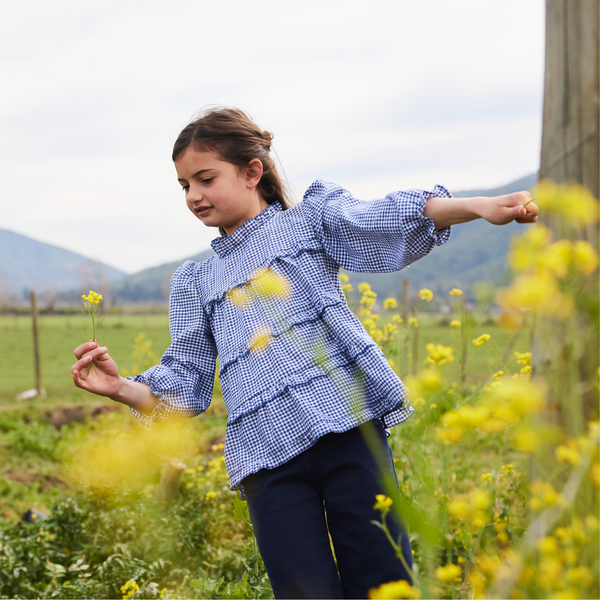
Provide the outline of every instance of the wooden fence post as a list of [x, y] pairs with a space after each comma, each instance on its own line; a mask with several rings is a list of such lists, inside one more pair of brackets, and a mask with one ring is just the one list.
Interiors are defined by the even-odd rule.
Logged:
[[42, 396], [40, 359], [39, 344], [38, 321], [38, 316], [36, 292], [32, 290], [30, 293], [32, 325], [34, 348], [35, 378], [35, 387], [38, 395]]
[[160, 482], [155, 494], [155, 499], [163, 503], [166, 511], [171, 505], [177, 493], [186, 465], [178, 460], [172, 460], [166, 464], [161, 476]]

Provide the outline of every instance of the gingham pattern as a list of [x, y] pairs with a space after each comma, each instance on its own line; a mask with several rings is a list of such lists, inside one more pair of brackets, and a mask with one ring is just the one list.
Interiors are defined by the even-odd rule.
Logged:
[[[159, 364], [133, 379], [148, 384], [160, 401], [150, 417], [131, 411], [148, 428], [152, 422], [170, 422], [204, 412], [211, 401], [216, 356], [220, 358], [220, 379], [228, 414], [225, 456], [232, 489], [240, 489], [243, 478], [264, 468], [275, 468], [307, 449], [325, 433], [346, 431], [365, 421], [380, 418], [388, 428], [405, 420], [414, 412], [408, 401], [408, 391], [347, 305], [338, 277], [339, 266], [354, 272], [386, 272], [400, 270], [448, 240], [450, 228], [436, 231], [432, 220], [423, 216], [425, 201], [430, 196], [451, 197], [445, 188], [437, 185], [432, 192], [417, 190], [395, 192], [382, 199], [363, 203], [341, 187], [319, 180], [310, 185], [301, 203], [284, 212], [276, 202], [228, 236], [212, 241], [216, 255], [201, 263], [185, 262], [177, 271], [171, 281], [170, 324], [172, 343]], [[254, 284], [258, 273], [267, 267], [288, 280], [293, 292], [288, 296], [262, 297]], [[251, 348], [253, 336], [260, 328], [270, 331], [270, 343], [263, 352]], [[238, 287], [246, 301], [234, 305], [228, 292]]]

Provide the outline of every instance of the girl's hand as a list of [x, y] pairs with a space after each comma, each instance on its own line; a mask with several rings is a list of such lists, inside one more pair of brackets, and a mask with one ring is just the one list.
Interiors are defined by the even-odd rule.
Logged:
[[[109, 355], [106, 347], [100, 347], [97, 342], [92, 341], [81, 345], [74, 350], [77, 361], [71, 368], [74, 384], [79, 387], [95, 394], [111, 397], [118, 395], [121, 385], [121, 380], [116, 363]], [[94, 361], [90, 369], [90, 363]]]
[[537, 221], [538, 211], [537, 205], [531, 201], [531, 195], [527, 192], [516, 192], [510, 194], [493, 197], [484, 197], [479, 208], [480, 216], [489, 222], [496, 225], [503, 225], [515, 221], [519, 223], [534, 223]]

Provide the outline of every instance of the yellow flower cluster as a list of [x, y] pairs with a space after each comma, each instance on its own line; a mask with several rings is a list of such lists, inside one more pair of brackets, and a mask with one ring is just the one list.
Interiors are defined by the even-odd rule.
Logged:
[[448, 564], [449, 565], [438, 567], [435, 571], [435, 575], [438, 580], [444, 584], [448, 584], [456, 581], [459, 577], [462, 571], [458, 565]]
[[449, 293], [449, 295], [454, 296], [459, 296], [463, 294], [463, 291], [457, 288], [453, 288]]
[[546, 178], [539, 183], [533, 192], [534, 197], [537, 197], [536, 203], [542, 211], [555, 214], [561, 219], [576, 227], [584, 225], [597, 223], [600, 217], [600, 210], [598, 201], [586, 187], [576, 184], [557, 184]]
[[419, 290], [418, 295], [419, 298], [424, 301], [429, 302], [433, 299], [434, 295], [432, 291], [426, 288], [424, 288]]
[[[103, 299], [102, 295], [91, 290], [90, 289], [88, 296], [82, 294], [82, 298], [84, 301], [84, 305], [88, 308], [99, 305]], [[87, 301], [91, 304], [86, 304]]]
[[292, 287], [288, 278], [281, 274], [270, 268], [260, 268], [252, 272], [248, 282], [237, 286], [228, 291], [227, 297], [231, 303], [241, 309], [245, 309], [249, 307], [254, 298], [263, 298], [269, 300], [276, 298], [285, 299], [291, 295], [292, 291]]
[[480, 529], [485, 526], [489, 519], [486, 513], [490, 511], [491, 497], [488, 491], [475, 488], [467, 495], [458, 495], [448, 502], [448, 510], [449, 514], [466, 524], [472, 526], [476, 529]]
[[129, 580], [121, 587], [121, 591], [123, 600], [128, 600], [137, 596], [140, 588], [135, 580]]
[[355, 291], [354, 290], [353, 286], [349, 283], [349, 277], [344, 273], [340, 273], [339, 275], [339, 279], [342, 284], [342, 291], [345, 293], [349, 293], [353, 291]]
[[368, 598], [376, 600], [409, 599], [420, 599], [422, 596], [421, 591], [417, 588], [412, 587], [406, 580], [400, 580], [383, 584], [376, 588], [373, 588], [368, 591]]
[[450, 327], [456, 328], [460, 328], [461, 326], [461, 321], [459, 320], [452, 320], [450, 323]]
[[425, 346], [428, 353], [426, 361], [436, 366], [441, 365], [450, 364], [454, 359], [454, 351], [452, 347], [448, 347], [438, 344], [429, 343]]
[[384, 309], [387, 310], [391, 309], [395, 309], [398, 307], [398, 303], [396, 299], [394, 298], [387, 298], [384, 302]]
[[472, 340], [472, 343], [477, 346], [483, 345], [484, 343], [488, 342], [491, 338], [492, 337], [488, 334], [483, 334], [477, 338]]
[[469, 431], [479, 430], [488, 433], [503, 431], [509, 427], [517, 424], [530, 415], [539, 413], [542, 409], [547, 389], [541, 382], [534, 382], [522, 379], [518, 380], [509, 379], [499, 386], [492, 389], [482, 397], [477, 405], [464, 404], [456, 409], [445, 413], [442, 418], [441, 425], [436, 432], [436, 438], [440, 441], [447, 443], [456, 443], [462, 440], [465, 433]]

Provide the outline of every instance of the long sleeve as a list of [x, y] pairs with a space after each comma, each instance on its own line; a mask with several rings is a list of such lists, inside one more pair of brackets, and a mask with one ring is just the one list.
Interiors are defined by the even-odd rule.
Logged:
[[302, 203], [303, 209], [326, 253], [340, 266], [352, 272], [389, 272], [399, 270], [428, 254], [436, 246], [446, 242], [450, 235], [450, 227], [437, 231], [432, 219], [423, 215], [426, 199], [430, 197], [452, 197], [443, 186], [435, 186], [434, 191], [412, 190], [392, 192], [384, 198], [370, 201], [362, 201], [355, 198], [346, 190], [334, 184], [318, 180], [308, 188]]
[[160, 399], [150, 416], [144, 415], [131, 408], [131, 412], [144, 426], [149, 427], [153, 422], [166, 423], [192, 417], [206, 410], [210, 404], [213, 390], [216, 357], [217, 353], [214, 340], [201, 303], [201, 299], [194, 281], [196, 263], [187, 260], [174, 274], [171, 283], [169, 318], [172, 343], [166, 351], [159, 364], [136, 376], [133, 380], [150, 385], [153, 393]]

